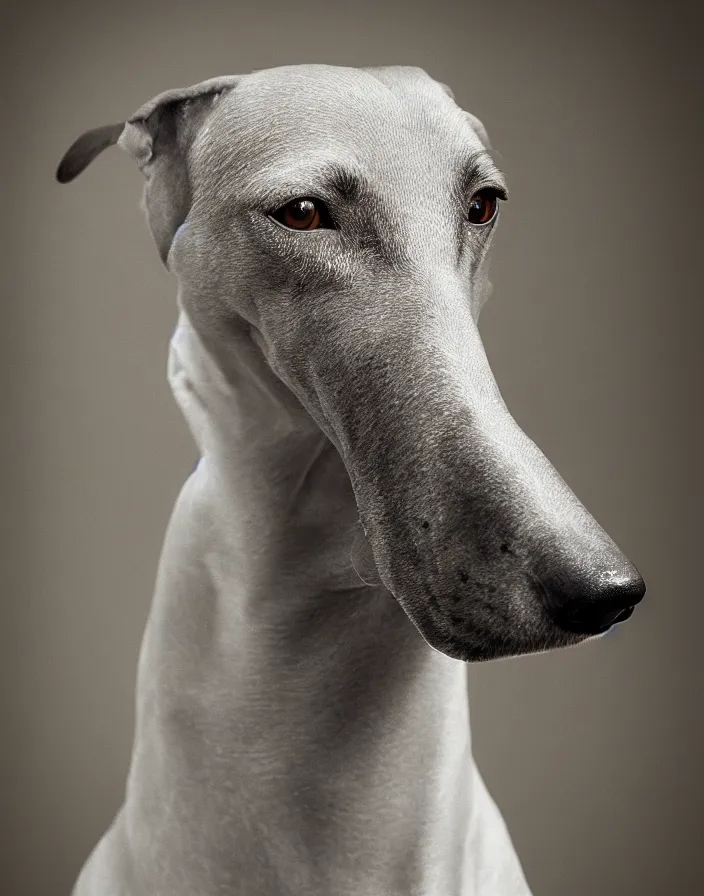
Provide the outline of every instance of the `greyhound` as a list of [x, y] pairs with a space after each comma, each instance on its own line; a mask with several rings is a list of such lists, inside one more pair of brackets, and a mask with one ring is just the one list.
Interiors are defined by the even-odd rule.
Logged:
[[139, 662], [134, 746], [123, 805], [77, 876], [73, 896], [529, 896], [530, 890], [508, 830], [472, 759], [467, 688], [468, 663], [546, 651], [588, 641], [629, 617], [645, 590], [643, 579], [509, 414], [490, 369], [476, 326], [488, 289], [488, 250], [507, 188], [480, 120], [457, 106], [450, 89], [418, 68], [301, 65], [217, 78], [155, 96], [125, 122], [88, 131], [69, 148], [56, 173], [62, 183], [74, 179], [104, 148], [117, 143], [133, 157], [146, 178], [143, 207], [163, 264], [178, 278], [178, 322], [169, 348], [168, 381], [199, 448], [200, 459], [178, 496], [165, 536]]

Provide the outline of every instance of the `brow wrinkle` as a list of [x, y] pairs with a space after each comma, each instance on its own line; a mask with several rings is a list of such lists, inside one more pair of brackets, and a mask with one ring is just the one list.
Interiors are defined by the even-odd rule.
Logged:
[[337, 162], [326, 162], [320, 164], [308, 166], [291, 165], [279, 170], [269, 170], [265, 178], [258, 179], [252, 186], [261, 199], [275, 201], [284, 198], [284, 194], [303, 196], [307, 194], [336, 194], [342, 201], [349, 202], [357, 200], [365, 190], [364, 178]]
[[507, 195], [506, 179], [504, 174], [494, 161], [490, 153], [486, 150], [477, 150], [468, 155], [461, 169], [458, 185], [459, 194], [464, 197], [478, 185], [496, 187], [505, 199]]
[[[344, 203], [352, 203], [366, 196], [373, 196], [374, 192], [362, 173], [335, 160], [321, 159], [306, 163], [291, 162], [280, 168], [269, 169], [264, 176], [260, 175], [251, 183], [246, 191], [259, 201], [270, 205], [306, 195], [317, 195], [323, 199], [334, 196]], [[505, 196], [506, 192], [505, 176], [487, 150], [476, 150], [469, 153], [461, 165], [455, 185], [457, 201], [461, 204], [466, 203], [467, 194], [480, 186], [492, 186]]]

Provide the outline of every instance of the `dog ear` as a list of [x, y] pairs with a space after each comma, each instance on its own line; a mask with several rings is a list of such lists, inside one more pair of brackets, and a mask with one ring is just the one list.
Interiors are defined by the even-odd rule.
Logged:
[[162, 260], [165, 264], [174, 235], [187, 216], [192, 201], [187, 160], [188, 151], [195, 137], [222, 93], [236, 86], [242, 76], [228, 76], [210, 79], [188, 88], [168, 90], [152, 98], [125, 122], [100, 127], [86, 132], [71, 145], [58, 166], [56, 177], [61, 184], [74, 179], [107, 147], [117, 144], [134, 158], [145, 176], [144, 203], [149, 226]]
[[450, 99], [455, 100], [455, 95], [451, 88], [446, 84], [440, 81], [436, 81], [439, 87], [448, 95]]
[[[465, 111], [464, 113], [473, 129], [486, 149], [491, 150], [491, 144], [486, 130], [482, 122], [475, 116]], [[454, 93], [449, 86], [442, 82], [436, 82], [448, 96], [454, 101], [455, 97]]]
[[486, 130], [482, 122], [477, 117], [470, 113], [466, 112], [465, 113], [474, 131], [482, 143], [485, 149], [490, 150], [492, 149], [490, 141]]

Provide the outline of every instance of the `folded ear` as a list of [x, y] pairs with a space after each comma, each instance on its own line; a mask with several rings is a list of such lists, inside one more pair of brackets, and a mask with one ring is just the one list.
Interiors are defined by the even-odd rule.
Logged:
[[63, 157], [56, 173], [59, 182], [66, 183], [74, 179], [107, 147], [117, 144], [134, 158], [147, 180], [144, 192], [144, 204], [150, 229], [158, 248], [161, 259], [165, 264], [174, 235], [187, 216], [192, 200], [188, 168], [188, 151], [195, 137], [222, 93], [236, 86], [242, 76], [236, 75], [210, 79], [188, 88], [167, 90], [150, 100], [125, 122], [108, 125], [88, 131], [74, 142]]
[[490, 150], [492, 149], [488, 134], [482, 122], [477, 117], [470, 113], [466, 112], [465, 113], [474, 131], [479, 138], [486, 150]]
[[[491, 144], [486, 130], [482, 122], [475, 116], [465, 111], [464, 113], [473, 129], [486, 149], [491, 151]], [[442, 82], [437, 82], [447, 95], [454, 101], [455, 95], [449, 86]]]

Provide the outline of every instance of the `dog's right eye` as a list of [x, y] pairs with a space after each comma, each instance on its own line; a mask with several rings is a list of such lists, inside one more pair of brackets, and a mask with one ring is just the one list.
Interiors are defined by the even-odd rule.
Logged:
[[321, 200], [309, 197], [293, 199], [270, 215], [275, 221], [292, 230], [307, 231], [335, 227], [326, 206]]

